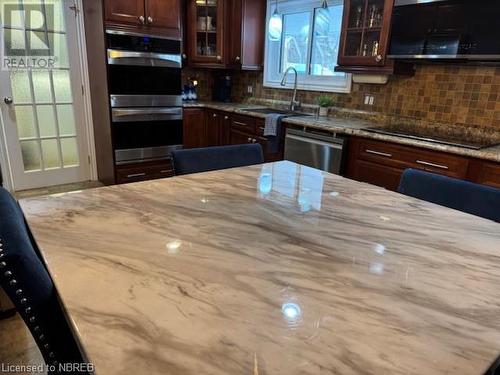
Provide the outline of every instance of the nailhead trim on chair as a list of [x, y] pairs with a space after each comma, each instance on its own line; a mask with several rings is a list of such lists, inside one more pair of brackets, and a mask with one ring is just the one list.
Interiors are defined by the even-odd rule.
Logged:
[[[7, 270], [3, 274], [5, 278], [10, 279], [9, 284], [12, 287], [16, 286], [18, 283], [14, 276], [13, 272], [11, 270]], [[37, 320], [36, 316], [32, 315], [32, 309], [29, 305], [24, 311], [28, 318], [29, 323], [34, 324]], [[23, 289], [20, 288], [15, 290], [15, 295], [19, 297], [19, 302], [24, 305], [27, 304], [28, 300], [27, 298], [23, 296]], [[41, 331], [40, 326], [35, 326], [32, 331], [38, 336], [38, 342], [45, 342], [45, 335]], [[56, 354], [52, 351], [50, 351], [51, 347], [50, 347], [49, 343], [45, 343], [43, 346], [49, 358], [54, 358]], [[5, 255], [2, 241], [0, 238], [0, 259], [4, 258]], [[0, 269], [3, 269], [7, 267], [7, 263], [4, 261], [0, 261]], [[55, 360], [52, 365], [56, 365], [59, 363]]]

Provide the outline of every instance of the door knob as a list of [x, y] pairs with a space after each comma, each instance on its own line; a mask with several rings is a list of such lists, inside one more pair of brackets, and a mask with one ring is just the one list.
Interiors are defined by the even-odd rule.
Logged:
[[13, 101], [12, 97], [4, 97], [4, 100], [5, 104], [9, 105], [13, 103]]
[[141, 24], [144, 24], [145, 23], [145, 19], [144, 16], [139, 16], [138, 18]]
[[149, 24], [152, 24], [153, 22], [153, 18], [150, 16], [149, 15], [147, 19]]

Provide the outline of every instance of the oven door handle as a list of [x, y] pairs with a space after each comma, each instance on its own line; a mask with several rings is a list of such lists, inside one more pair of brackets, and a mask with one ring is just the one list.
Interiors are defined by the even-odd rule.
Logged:
[[180, 54], [166, 54], [147, 52], [123, 51], [121, 50], [107, 49], [108, 60], [108, 64], [115, 65], [127, 65], [146, 66], [161, 67], [182, 68], [182, 58]]
[[112, 108], [112, 122], [117, 122], [149, 121], [170, 120], [183, 120], [183, 115], [182, 108], [161, 108], [154, 107], [150, 108]]

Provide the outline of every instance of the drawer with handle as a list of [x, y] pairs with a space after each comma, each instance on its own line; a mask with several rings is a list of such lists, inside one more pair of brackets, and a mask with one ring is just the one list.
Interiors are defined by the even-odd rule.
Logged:
[[238, 115], [235, 115], [231, 116], [231, 128], [240, 131], [242, 131], [249, 134], [255, 134], [255, 130], [256, 120], [255, 118], [246, 116]]
[[170, 177], [174, 175], [172, 164], [170, 160], [161, 160], [163, 161], [155, 162], [139, 163], [117, 166], [116, 171], [117, 183], [127, 183]]
[[432, 151], [410, 146], [401, 145], [385, 142], [362, 139], [359, 143], [359, 158], [363, 160], [382, 165], [399, 168], [403, 170], [407, 168], [413, 168], [450, 176], [460, 178], [465, 178], [468, 166], [468, 159], [466, 158], [437, 151]]
[[359, 158], [366, 161], [383, 165], [394, 167], [404, 168], [404, 163], [405, 165], [403, 154], [404, 150], [395, 145], [389, 144], [382, 142], [367, 140], [362, 139], [358, 144], [358, 148]]
[[467, 172], [469, 163], [469, 159], [459, 156], [425, 150], [415, 149], [412, 153], [408, 153], [407, 156], [411, 164], [411, 168], [421, 169], [426, 171], [458, 178], [463, 179], [467, 176]]

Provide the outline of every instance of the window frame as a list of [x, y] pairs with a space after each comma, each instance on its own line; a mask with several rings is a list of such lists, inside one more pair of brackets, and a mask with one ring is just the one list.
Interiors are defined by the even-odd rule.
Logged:
[[[284, 46], [283, 39], [281, 40], [279, 48], [271, 48], [271, 43], [269, 40], [269, 20], [273, 13], [275, 8], [275, 0], [267, 0], [266, 28], [265, 41], [264, 67], [263, 82], [264, 87], [277, 88], [284, 89], [293, 87], [293, 79], [288, 79], [285, 86], [280, 85], [283, 73], [280, 74], [281, 66], [278, 67], [278, 73], [276, 73], [276, 69], [272, 69], [268, 61], [276, 61], [281, 65], [281, 56]], [[344, 77], [334, 76], [313, 76], [308, 73], [306, 74], [299, 74], [298, 81], [298, 89], [309, 91], [319, 91], [339, 93], [350, 93], [352, 86], [352, 75], [346, 73]], [[314, 24], [315, 12], [317, 8], [321, 8], [322, 0], [278, 0], [278, 10], [283, 20], [283, 35], [285, 28], [284, 14], [290, 14], [310, 11], [310, 17], [309, 44], [307, 54], [308, 67], [310, 68], [312, 51], [312, 46], [314, 31]], [[337, 0], [338, 4], [343, 0]]]

